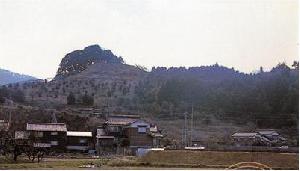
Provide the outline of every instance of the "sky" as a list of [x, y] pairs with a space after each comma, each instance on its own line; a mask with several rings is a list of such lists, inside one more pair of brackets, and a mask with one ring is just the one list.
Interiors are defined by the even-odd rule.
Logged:
[[298, 60], [299, 37], [298, 32], [298, 9], [299, 5], [297, 0], [25, 0], [0, 0], [0, 68], [41, 78], [49, 78], [54, 77], [61, 59], [69, 52], [94, 44], [98, 44], [105, 49], [111, 49], [117, 56], [122, 56], [127, 64], [133, 65], [138, 64], [151, 69], [152, 66], [183, 66], [187, 67], [194, 66], [211, 65], [217, 63], [228, 67], [232, 67], [243, 72], [252, 72], [262, 67], [269, 70], [280, 62], [285, 62], [290, 65], [294, 60]]

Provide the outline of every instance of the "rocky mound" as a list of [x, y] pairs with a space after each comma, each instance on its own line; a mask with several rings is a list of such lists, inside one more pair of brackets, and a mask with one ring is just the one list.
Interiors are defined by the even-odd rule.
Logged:
[[63, 77], [79, 73], [87, 69], [89, 65], [92, 65], [97, 63], [118, 64], [123, 64], [124, 62], [122, 57], [118, 57], [111, 52], [110, 50], [106, 50], [102, 49], [99, 45], [92, 45], [87, 47], [82, 50], [76, 50], [72, 52], [67, 54], [62, 60], [59, 66], [55, 79], [63, 78]]

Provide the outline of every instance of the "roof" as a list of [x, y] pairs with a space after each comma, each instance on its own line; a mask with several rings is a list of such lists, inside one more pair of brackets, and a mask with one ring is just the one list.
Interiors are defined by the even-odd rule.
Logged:
[[101, 139], [114, 139], [116, 137], [112, 136], [100, 135], [97, 135], [96, 138]]
[[101, 139], [114, 139], [114, 136], [108, 136], [105, 132], [103, 128], [99, 128], [98, 127], [97, 132], [96, 138]]
[[150, 127], [150, 132], [158, 132], [157, 126], [153, 126], [155, 127]]
[[163, 135], [162, 134], [157, 132], [158, 133], [154, 133], [152, 132], [151, 131], [150, 136], [155, 137], [163, 137]]
[[113, 114], [115, 115], [110, 115], [110, 117], [126, 118], [136, 118], [136, 119], [140, 118], [140, 115], [126, 114], [128, 115], [124, 114]]
[[127, 125], [136, 121], [137, 120], [139, 119], [137, 118], [131, 118], [115, 117], [110, 117], [112, 118], [108, 118], [107, 122], [105, 122], [111, 125]]
[[84, 137], [92, 137], [92, 132], [85, 132], [71, 131], [67, 131], [67, 136], [71, 136]]
[[271, 130], [267, 130], [269, 131], [259, 131], [257, 132], [263, 135], [279, 135], [279, 133], [276, 133], [278, 132]]
[[62, 123], [45, 123], [35, 124], [27, 123], [26, 130], [31, 131], [52, 131], [63, 132], [67, 132], [67, 129], [66, 124]]
[[258, 135], [258, 133], [252, 132], [248, 133], [235, 133], [231, 136], [236, 137], [252, 137]]

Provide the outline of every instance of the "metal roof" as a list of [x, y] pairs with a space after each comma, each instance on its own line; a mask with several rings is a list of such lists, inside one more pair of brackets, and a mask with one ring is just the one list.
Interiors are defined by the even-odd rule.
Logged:
[[85, 132], [71, 131], [67, 131], [67, 136], [71, 136], [86, 137], [92, 137], [92, 132]]
[[62, 132], [66, 132], [67, 130], [66, 124], [62, 123], [43, 123], [35, 124], [27, 123], [26, 130], [31, 131], [53, 131]]

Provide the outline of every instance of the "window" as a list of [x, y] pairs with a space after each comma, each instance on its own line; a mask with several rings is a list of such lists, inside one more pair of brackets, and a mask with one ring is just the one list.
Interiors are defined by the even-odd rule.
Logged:
[[36, 132], [35, 134], [35, 138], [36, 137], [40, 138], [43, 137], [43, 132]]
[[58, 135], [58, 132], [51, 132], [51, 135]]
[[85, 139], [81, 139], [80, 138], [79, 143], [83, 144], [87, 142], [87, 140]]
[[58, 141], [51, 141], [50, 144], [54, 146], [58, 145]]
[[146, 133], [146, 127], [143, 127], [139, 126], [138, 128], [138, 132], [141, 133]]

